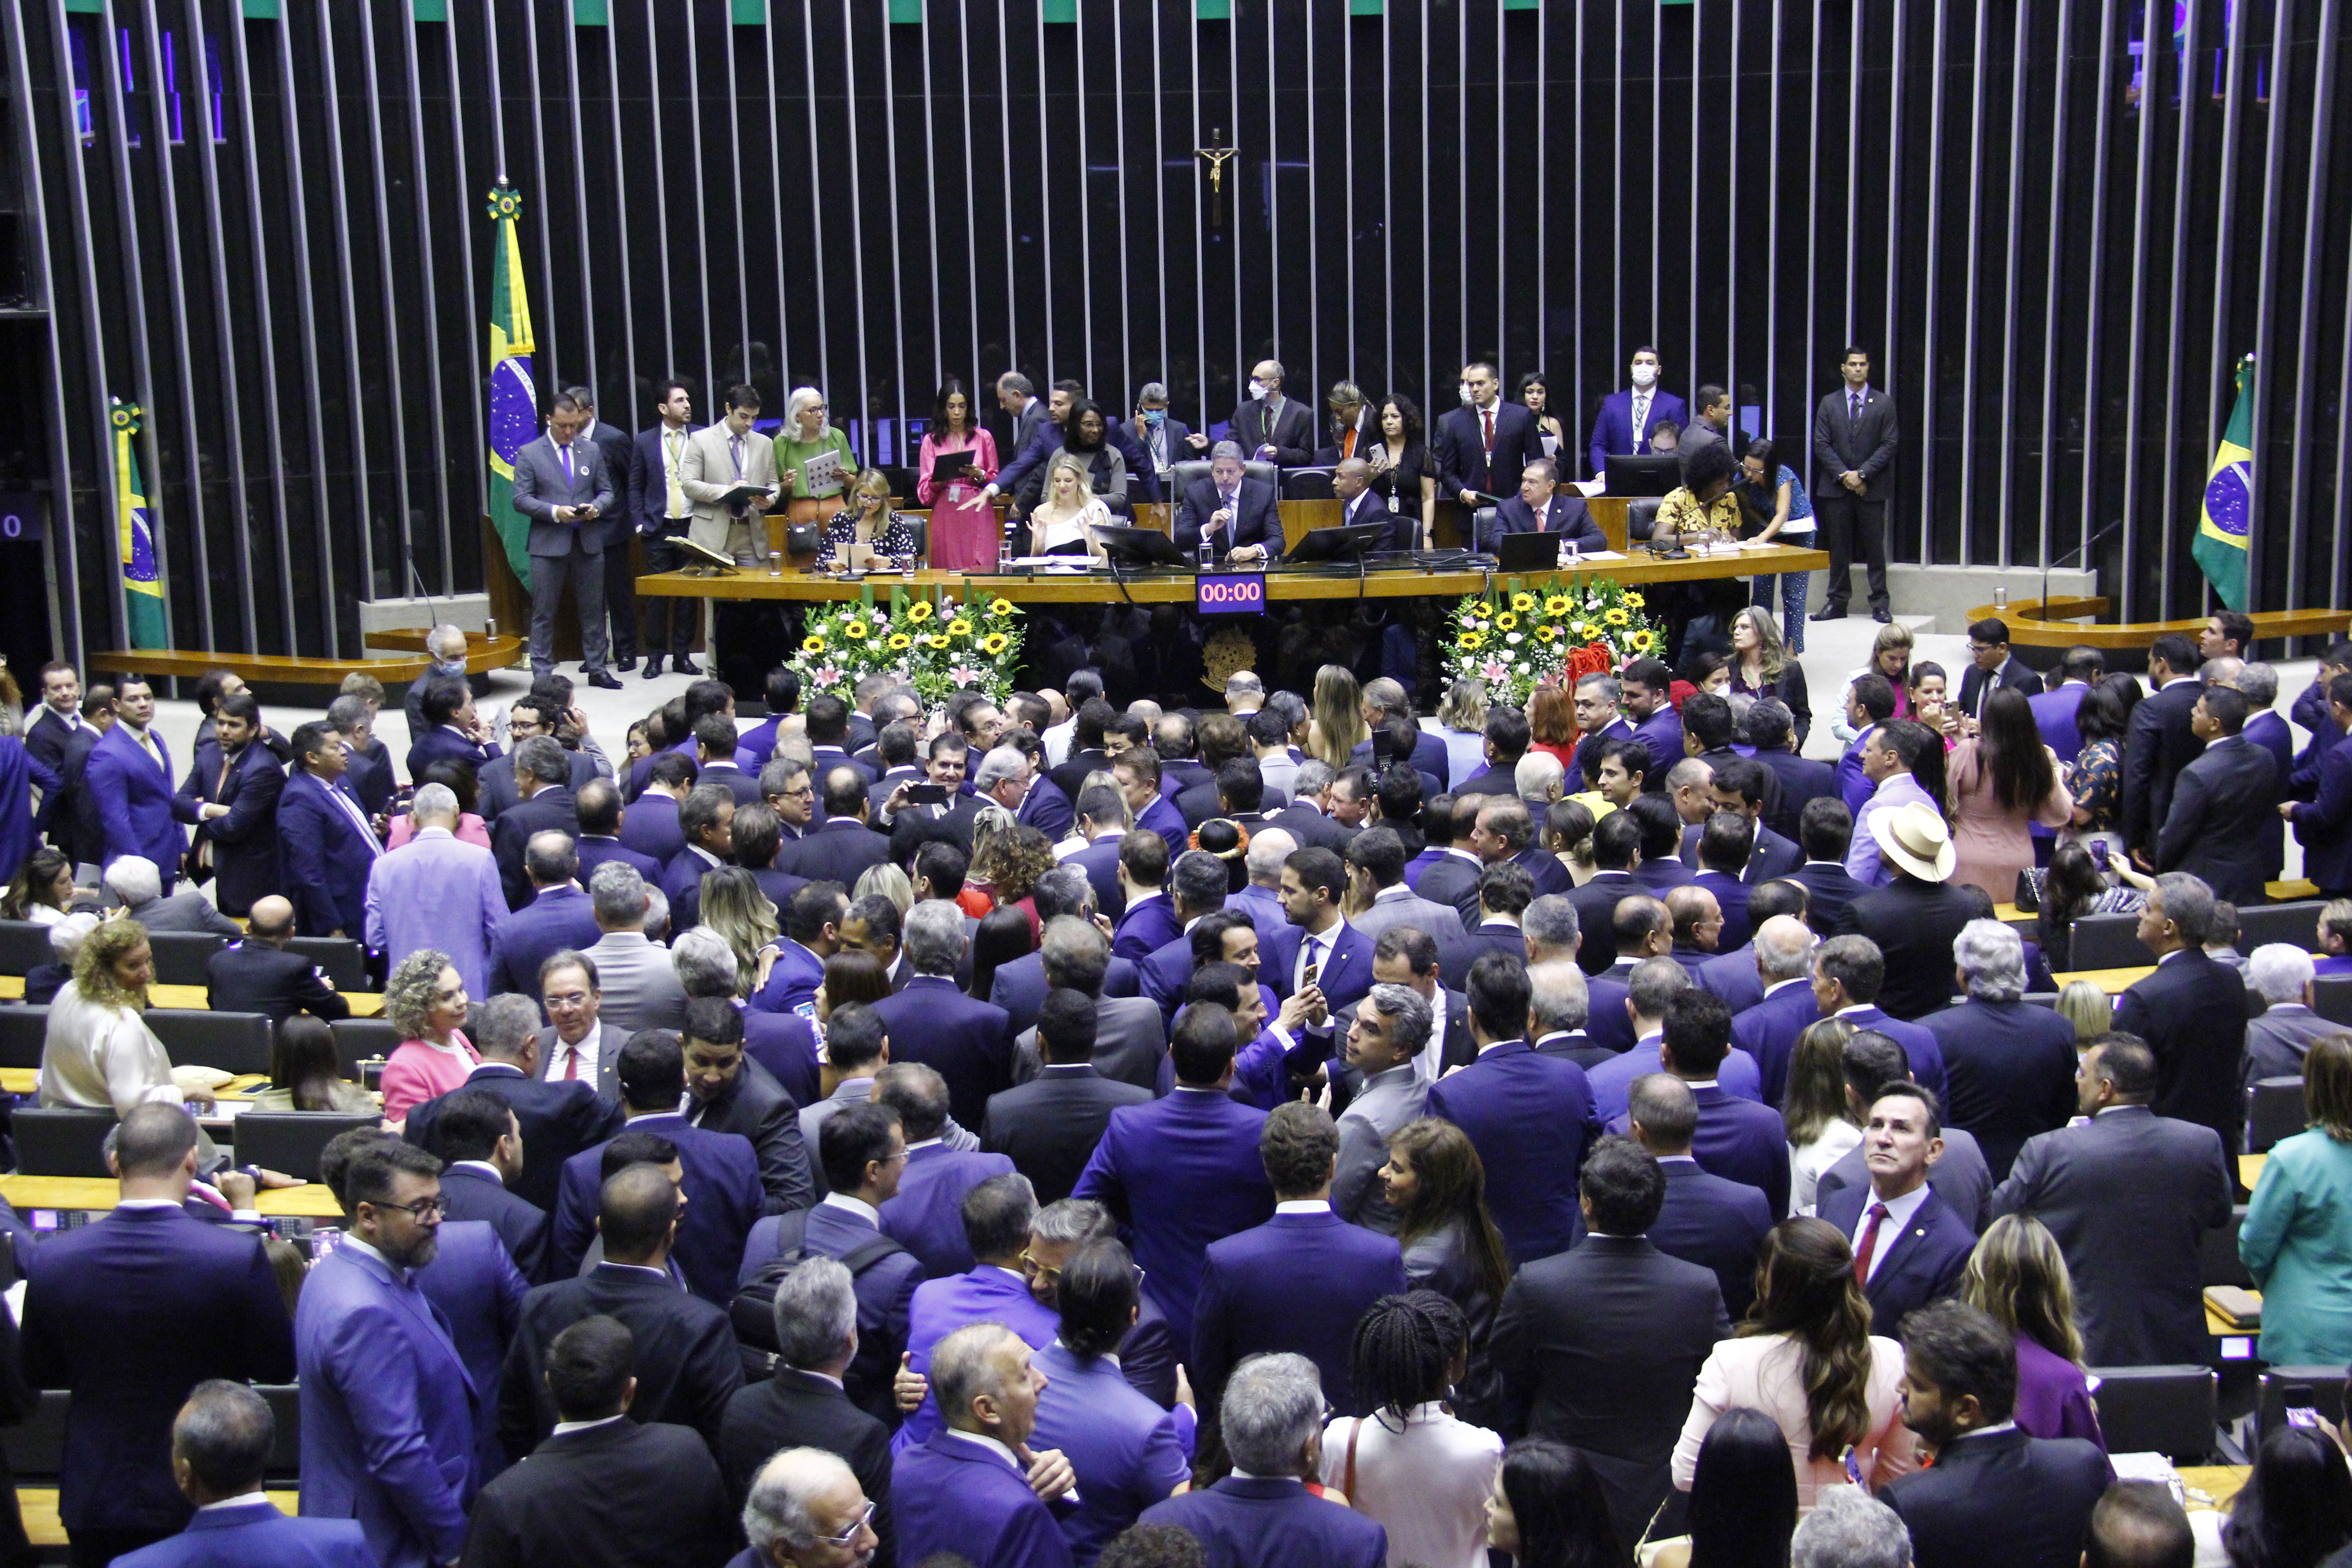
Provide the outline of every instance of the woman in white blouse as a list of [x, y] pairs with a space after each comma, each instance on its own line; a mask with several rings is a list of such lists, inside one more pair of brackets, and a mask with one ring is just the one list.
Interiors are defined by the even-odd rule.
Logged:
[[1045, 496], [1026, 520], [1031, 532], [1030, 554], [1044, 555], [1073, 543], [1084, 544], [1086, 553], [1097, 563], [1107, 559], [1107, 552], [1094, 530], [1115, 523], [1104, 502], [1093, 493], [1089, 469], [1083, 459], [1066, 451], [1056, 454], [1048, 466]]
[[1726, 1410], [1745, 1405], [1777, 1420], [1788, 1440], [1797, 1474], [1800, 1509], [1810, 1511], [1819, 1489], [1852, 1479], [1873, 1491], [1916, 1466], [1912, 1435], [1901, 1421], [1899, 1393], [1905, 1354], [1896, 1341], [1871, 1334], [1871, 1309], [1853, 1276], [1853, 1250], [1837, 1228], [1816, 1218], [1786, 1219], [1769, 1234], [1760, 1253], [1759, 1303], [1733, 1337], [1717, 1345], [1700, 1372], [1689, 1415], [1672, 1459], [1675, 1487], [1690, 1489], [1701, 1445], [1716, 1419]]
[[1814, 1213], [1819, 1176], [1860, 1142], [1863, 1131], [1853, 1121], [1843, 1074], [1843, 1049], [1854, 1031], [1851, 1024], [1832, 1017], [1811, 1025], [1801, 1035], [1790, 1059], [1781, 1106], [1790, 1156], [1790, 1215], [1803, 1215]]
[[152, 952], [145, 928], [135, 920], [118, 918], [101, 923], [84, 942], [74, 962], [74, 979], [59, 990], [48, 1011], [39, 1079], [40, 1102], [45, 1107], [111, 1109], [119, 1118], [148, 1101], [213, 1103], [210, 1090], [176, 1086], [169, 1054], [142, 1017], [153, 975]]
[[1320, 1482], [1339, 1490], [1356, 1510], [1378, 1521], [1387, 1530], [1390, 1568], [1486, 1568], [1486, 1513], [1505, 1446], [1497, 1433], [1459, 1420], [1446, 1409], [1446, 1393], [1466, 1373], [1468, 1325], [1460, 1309], [1442, 1293], [1426, 1289], [1380, 1299], [1359, 1321], [1351, 1345], [1350, 1380], [1355, 1397], [1372, 1407], [1371, 1415], [1331, 1421], [1322, 1440]]

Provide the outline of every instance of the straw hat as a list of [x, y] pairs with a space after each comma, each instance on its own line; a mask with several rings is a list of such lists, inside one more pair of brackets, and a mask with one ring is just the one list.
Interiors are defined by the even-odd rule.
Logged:
[[1895, 809], [1879, 812], [1871, 817], [1871, 830], [1883, 854], [1908, 873], [1922, 879], [1940, 882], [1950, 877], [1956, 863], [1956, 851], [1941, 815], [1931, 805], [1915, 801]]

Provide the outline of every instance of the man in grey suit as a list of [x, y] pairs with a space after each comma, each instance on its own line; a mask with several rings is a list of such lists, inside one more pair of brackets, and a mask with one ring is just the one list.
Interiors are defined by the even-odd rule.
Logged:
[[[1158, 1004], [1147, 996], [1102, 997], [1110, 956], [1107, 938], [1083, 918], [1066, 914], [1049, 921], [1040, 952], [1048, 996], [1055, 990], [1074, 990], [1096, 999], [1094, 1044], [1090, 1062], [1100, 1077], [1160, 1093], [1173, 1086], [1163, 1016]], [[1045, 1065], [1036, 1024], [1016, 1036], [1015, 1085], [1038, 1078]]]
[[1810, 617], [1819, 622], [1846, 617], [1851, 590], [1851, 565], [1858, 545], [1866, 567], [1869, 597], [1874, 618], [1883, 624], [1892, 620], [1886, 581], [1888, 495], [1899, 433], [1891, 395], [1870, 385], [1871, 363], [1867, 350], [1849, 346], [1841, 365], [1844, 385], [1822, 398], [1813, 422], [1812, 443], [1816, 469], [1813, 500], [1822, 539], [1831, 559], [1824, 605]]
[[530, 521], [527, 547], [532, 563], [530, 654], [534, 678], [552, 673], [554, 621], [567, 584], [571, 586], [581, 626], [584, 670], [592, 686], [619, 690], [622, 683], [605, 668], [604, 514], [613, 508], [616, 484], [602, 447], [581, 434], [592, 418], [569, 394], [558, 394], [551, 405], [547, 434], [520, 448], [513, 462], [512, 505]]
[[693, 519], [688, 536], [697, 546], [731, 556], [739, 565], [752, 565], [765, 557], [767, 538], [761, 520], [775, 501], [759, 497], [728, 505], [725, 499], [742, 485], [776, 487], [780, 480], [771, 437], [751, 428], [761, 406], [759, 393], [749, 385], [736, 385], [727, 392], [725, 419], [689, 437], [679, 469], [679, 486], [693, 503]]
[[1457, 910], [1419, 897], [1402, 879], [1407, 858], [1402, 840], [1394, 829], [1383, 826], [1366, 828], [1347, 844], [1345, 854], [1353, 895], [1369, 902], [1360, 913], [1349, 915], [1349, 921], [1359, 932], [1375, 941], [1383, 932], [1396, 926], [1412, 926], [1442, 942], [1459, 940], [1465, 935]]
[[2315, 967], [2312, 954], [2291, 943], [2272, 943], [2257, 947], [2246, 961], [2245, 984], [2267, 1005], [2263, 1013], [2247, 1023], [2242, 1078], [2246, 1087], [2267, 1077], [2302, 1077], [2305, 1058], [2311, 1042], [2341, 1027], [2317, 1015], [2312, 1008]]
[[2077, 1080], [2079, 1107], [2090, 1121], [2028, 1140], [1991, 1203], [1995, 1216], [2030, 1210], [2057, 1240], [2072, 1277], [2087, 1363], [2095, 1366], [2203, 1363], [2211, 1353], [2201, 1295], [2201, 1234], [2228, 1221], [2234, 1190], [2220, 1134], [2198, 1123], [2155, 1115], [2149, 1108], [2158, 1082], [2156, 1058], [2138, 1037], [2117, 1032], [2096, 1037], [2084, 1059]]
[[668, 950], [648, 939], [645, 929], [651, 902], [649, 888], [636, 869], [624, 862], [609, 861], [597, 868], [590, 885], [595, 920], [602, 935], [585, 955], [598, 967], [602, 991], [601, 1016], [625, 1036], [650, 1028], [683, 1029], [688, 998], [673, 968]]
[[167, 897], [162, 895], [162, 871], [154, 862], [142, 857], [126, 855], [107, 865], [104, 876], [107, 889], [121, 901], [121, 915], [138, 921], [151, 932], [212, 933], [234, 939], [245, 934], [236, 922], [226, 916], [193, 885]]
[[1358, 1005], [1345, 1038], [1346, 1061], [1360, 1077], [1361, 1086], [1339, 1119], [1339, 1146], [1330, 1195], [1333, 1211], [1348, 1221], [1389, 1235], [1396, 1234], [1401, 1221], [1387, 1199], [1377, 1173], [1386, 1162], [1388, 1138], [1423, 1112], [1428, 1087], [1414, 1069], [1415, 1059], [1428, 1042], [1433, 1018], [1431, 1005], [1408, 985], [1377, 983]]
[[601, 1099], [618, 1103], [617, 1066], [630, 1032], [603, 1017], [602, 973], [593, 956], [574, 951], [552, 954], [542, 966], [540, 1003], [550, 1022], [537, 1031], [537, 1058], [533, 1076], [544, 1081], [591, 1081]]

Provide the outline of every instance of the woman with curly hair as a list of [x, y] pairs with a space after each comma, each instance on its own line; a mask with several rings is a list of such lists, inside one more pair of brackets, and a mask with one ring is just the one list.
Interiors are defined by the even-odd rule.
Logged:
[[126, 917], [105, 921], [87, 937], [74, 961], [72, 981], [60, 989], [48, 1009], [39, 1079], [41, 1105], [113, 1110], [119, 1118], [146, 1101], [214, 1103], [210, 1090], [181, 1089], [174, 1084], [170, 1056], [142, 1017], [153, 975], [152, 952], [145, 926]]
[[1811, 1511], [1818, 1489], [1847, 1480], [1847, 1452], [1873, 1491], [1916, 1467], [1913, 1436], [1902, 1422], [1899, 1388], [1906, 1363], [1897, 1342], [1871, 1334], [1871, 1308], [1854, 1277], [1854, 1256], [1840, 1229], [1816, 1218], [1785, 1220], [1768, 1234], [1759, 1254], [1758, 1302], [1732, 1338], [1717, 1345], [1700, 1372], [1687, 1420], [1672, 1458], [1674, 1485], [1690, 1490], [1699, 1451], [1710, 1427], [1726, 1410], [1744, 1406], [1759, 1410], [1779, 1422], [1797, 1470], [1800, 1509]]
[[398, 1125], [415, 1105], [461, 1087], [480, 1058], [461, 1030], [467, 1016], [468, 1002], [462, 976], [445, 953], [429, 948], [410, 952], [393, 971], [384, 992], [384, 1016], [403, 1039], [388, 1058], [382, 1080], [386, 1121]]
[[1039, 923], [1031, 895], [1036, 879], [1057, 865], [1050, 840], [1038, 829], [1016, 824], [997, 832], [974, 854], [971, 875], [982, 881], [997, 908], [1016, 908], [1027, 918], [1033, 946], [1039, 938]]
[[763, 978], [779, 931], [776, 909], [750, 869], [738, 866], [721, 866], [706, 871], [701, 885], [700, 924], [725, 939], [734, 954], [738, 965], [737, 998], [747, 997]]

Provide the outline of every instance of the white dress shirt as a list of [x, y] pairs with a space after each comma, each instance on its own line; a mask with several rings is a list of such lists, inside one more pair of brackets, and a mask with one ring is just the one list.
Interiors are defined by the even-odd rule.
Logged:
[[1872, 1209], [1883, 1204], [1887, 1212], [1882, 1220], [1864, 1282], [1874, 1277], [1900, 1235], [1932, 1191], [1923, 1179], [1920, 1185], [1898, 1198], [1881, 1200], [1874, 1190], [1848, 1238], [1858, 1258], [1864, 1234], [1869, 1226]]

